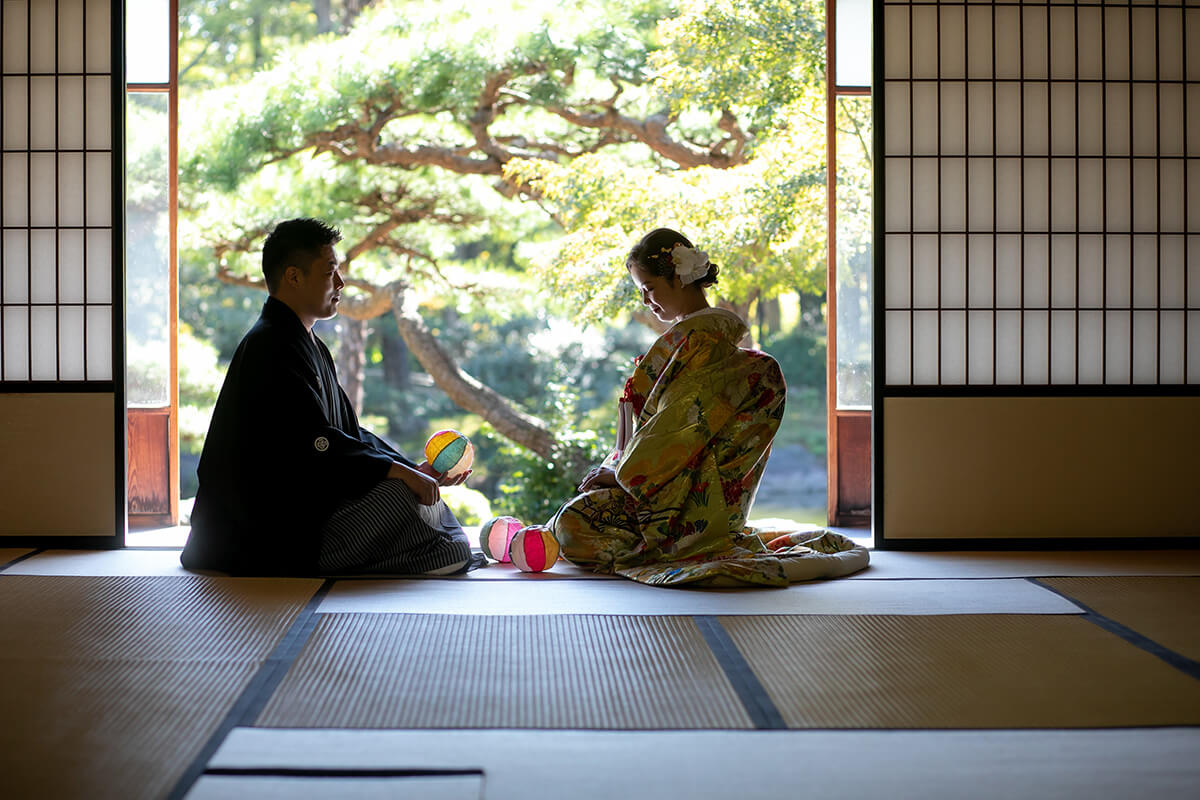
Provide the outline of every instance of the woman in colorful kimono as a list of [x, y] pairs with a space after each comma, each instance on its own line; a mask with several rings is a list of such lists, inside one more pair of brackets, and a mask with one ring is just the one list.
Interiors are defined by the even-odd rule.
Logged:
[[716, 283], [719, 269], [681, 233], [662, 227], [646, 235], [631, 249], [625, 264], [645, 306], [670, 327], [636, 363], [619, 403], [617, 447], [604, 463], [590, 470], [579, 485], [581, 493], [563, 506], [549, 522], [567, 560], [582, 567], [656, 585], [787, 585], [789, 581], [846, 574], [866, 566], [866, 550], [838, 534], [824, 531], [766, 536], [745, 524], [784, 410], [786, 386], [777, 361], [762, 351], [738, 347], [749, 328], [736, 314], [710, 306], [704, 290]]

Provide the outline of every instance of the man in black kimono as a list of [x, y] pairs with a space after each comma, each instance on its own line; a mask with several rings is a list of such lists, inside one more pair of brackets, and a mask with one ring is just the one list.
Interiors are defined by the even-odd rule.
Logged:
[[[426, 462], [418, 465], [378, 437], [360, 427], [351, 403], [338, 383], [330, 352], [311, 331], [316, 320], [335, 316], [343, 285], [334, 248], [341, 233], [316, 219], [296, 219], [280, 223], [268, 237], [263, 247], [263, 271], [269, 295], [259, 318], [235, 351], [218, 399], [198, 467], [199, 486], [191, 519], [192, 530], [180, 560], [185, 567], [258, 575], [298, 575], [364, 573], [445, 574], [466, 570], [471, 561], [470, 547], [459, 523], [439, 498], [439, 478]], [[464, 475], [440, 485], [462, 482]]]

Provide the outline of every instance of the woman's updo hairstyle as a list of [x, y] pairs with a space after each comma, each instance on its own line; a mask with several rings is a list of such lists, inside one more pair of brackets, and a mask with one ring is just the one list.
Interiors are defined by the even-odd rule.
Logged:
[[[677, 274], [672, 252], [679, 243], [690, 249], [695, 250], [692, 244], [683, 234], [668, 228], [659, 228], [650, 232], [631, 248], [626, 260], [626, 268], [635, 265], [654, 276], [670, 278]], [[719, 270], [717, 265], [707, 260], [708, 272], [690, 284], [703, 288], [716, 284]]]

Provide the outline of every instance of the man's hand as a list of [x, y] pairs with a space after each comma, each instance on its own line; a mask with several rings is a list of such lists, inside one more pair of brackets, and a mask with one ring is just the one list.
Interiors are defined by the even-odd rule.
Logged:
[[403, 481], [413, 492], [420, 504], [425, 505], [434, 505], [440, 498], [438, 483], [433, 477], [419, 469], [414, 469], [398, 462], [393, 462], [386, 477]]
[[469, 469], [462, 473], [452, 478], [444, 474], [439, 473], [426, 461], [419, 465], [417, 469], [435, 480], [439, 486], [451, 486], [458, 485], [464, 482], [473, 471]]
[[613, 488], [619, 486], [615, 472], [611, 467], [595, 467], [588, 472], [578, 486], [579, 490], [584, 491], [590, 491], [595, 489], [608, 488]]

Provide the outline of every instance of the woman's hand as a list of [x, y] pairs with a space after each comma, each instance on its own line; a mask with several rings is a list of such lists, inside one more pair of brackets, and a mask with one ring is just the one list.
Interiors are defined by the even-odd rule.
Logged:
[[584, 491], [590, 491], [595, 489], [608, 488], [614, 488], [619, 486], [615, 472], [611, 467], [595, 467], [588, 471], [578, 486], [579, 490]]
[[414, 494], [421, 505], [435, 505], [440, 498], [437, 480], [419, 468], [414, 469], [398, 462], [393, 462], [386, 477], [401, 480]]
[[417, 470], [434, 479], [439, 486], [454, 486], [463, 483], [474, 470], [469, 469], [462, 473], [454, 477], [449, 477], [445, 474], [438, 473], [427, 460], [417, 467]]

